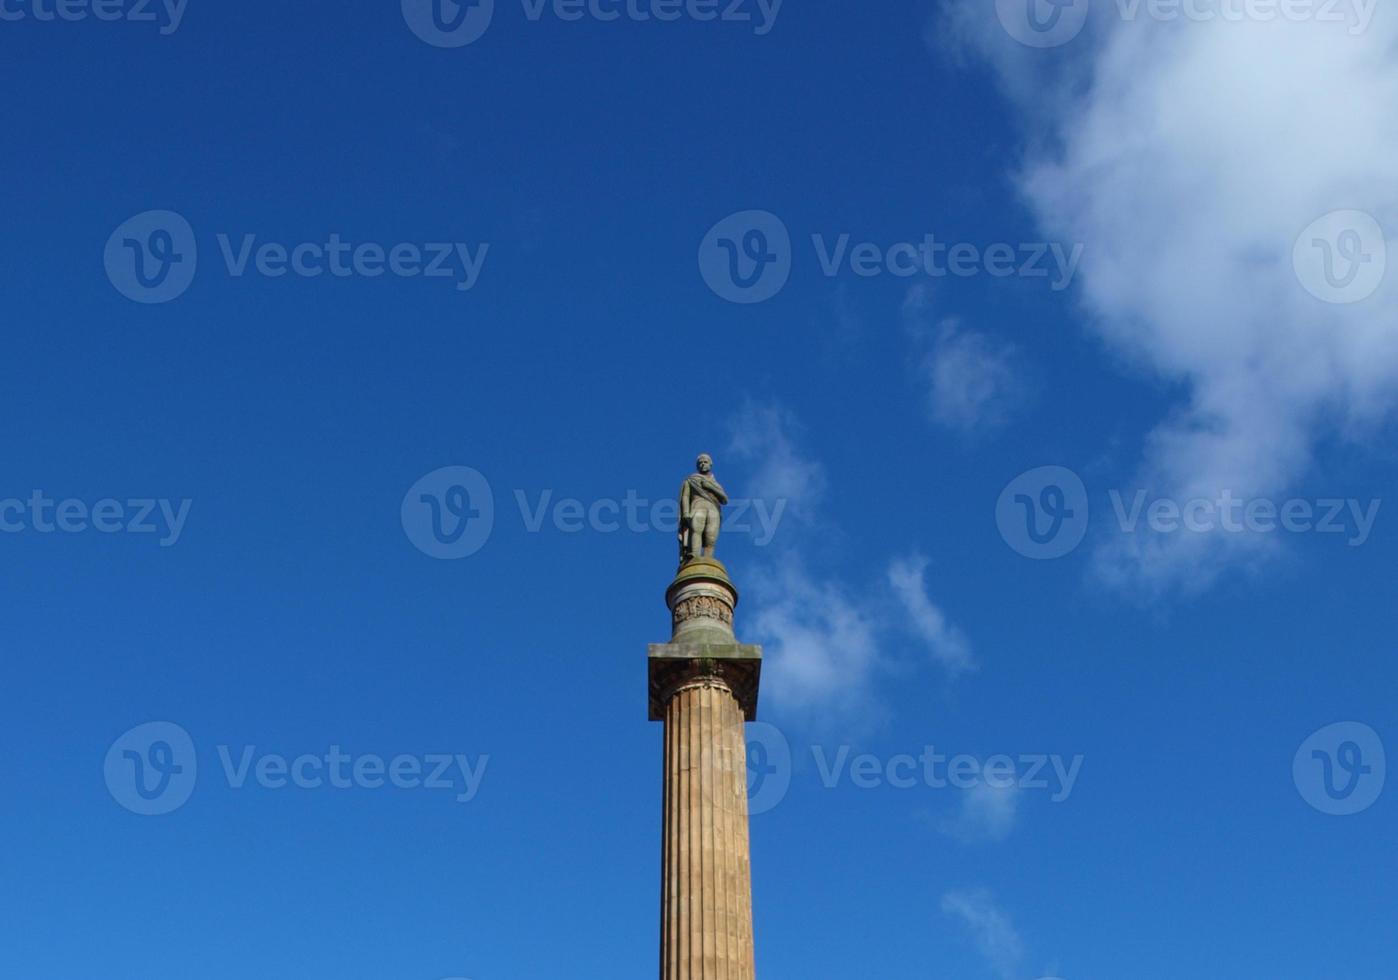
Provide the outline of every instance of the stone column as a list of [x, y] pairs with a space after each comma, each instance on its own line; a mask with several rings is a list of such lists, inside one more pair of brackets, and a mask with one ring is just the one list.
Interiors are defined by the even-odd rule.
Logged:
[[709, 557], [688, 561], [666, 593], [674, 627], [671, 643], [651, 645], [649, 661], [650, 718], [664, 722], [664, 763], [660, 980], [755, 980], [744, 723], [755, 718], [761, 661], [761, 648], [738, 644], [731, 625], [738, 595], [721, 563]]

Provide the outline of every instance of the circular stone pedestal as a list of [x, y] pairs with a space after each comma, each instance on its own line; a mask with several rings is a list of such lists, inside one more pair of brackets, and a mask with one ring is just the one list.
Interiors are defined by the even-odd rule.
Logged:
[[733, 627], [734, 614], [739, 594], [728, 576], [725, 566], [715, 558], [700, 557], [684, 563], [666, 593], [666, 601], [672, 613], [672, 643], [736, 643]]

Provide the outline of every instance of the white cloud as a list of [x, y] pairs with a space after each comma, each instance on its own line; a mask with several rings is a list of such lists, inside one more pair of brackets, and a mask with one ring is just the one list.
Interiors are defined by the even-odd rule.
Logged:
[[[1398, 227], [1398, 8], [1377, 9], [1368, 32], [1353, 34], [1348, 24], [1123, 20], [1113, 4], [1101, 5], [1083, 37], [1048, 53], [1019, 46], [999, 28], [991, 2], [961, 0], [950, 22], [994, 64], [1023, 114], [1029, 151], [1019, 175], [1021, 188], [1047, 236], [1087, 244], [1078, 279], [1091, 323], [1118, 353], [1188, 393], [1176, 411], [1160, 421], [1144, 447], [1137, 483], [1174, 498], [1279, 496], [1305, 476], [1320, 444], [1371, 429], [1392, 411], [1398, 374], [1398, 275], [1391, 274], [1373, 296], [1351, 305], [1326, 305], [1307, 292], [1293, 267], [1293, 248], [1304, 229], [1329, 212], [1345, 208], [1367, 212], [1391, 232]], [[1097, 558], [1107, 580], [1127, 590], [1153, 595], [1202, 587], [1227, 569], [1259, 562], [1276, 543], [1272, 536], [1217, 532], [1115, 535]], [[1383, 243], [1364, 242], [1371, 257]]]
[[804, 453], [796, 442], [798, 427], [792, 415], [781, 407], [749, 405], [738, 414], [731, 454], [754, 467], [743, 493], [772, 500], [788, 500], [787, 518], [794, 532], [777, 539], [767, 553], [768, 561], [746, 573], [745, 593], [753, 603], [745, 618], [753, 638], [765, 646], [764, 673], [771, 699], [783, 708], [806, 715], [871, 727], [884, 713], [876, 689], [877, 676], [892, 664], [891, 640], [910, 635], [953, 674], [971, 665], [970, 643], [926, 594], [924, 580], [925, 560], [913, 559], [892, 562], [885, 581], [872, 588], [856, 588], [822, 570], [820, 559], [801, 544], [821, 521], [820, 506], [827, 482], [824, 466]]
[[752, 633], [765, 643], [767, 691], [783, 706], [802, 713], [830, 712], [847, 720], [861, 715], [872, 718], [878, 711], [872, 685], [880, 662], [878, 625], [866, 604], [848, 595], [835, 581], [816, 579], [806, 568], [800, 555], [785, 555], [752, 592], [762, 597], [751, 620]]
[[797, 447], [797, 419], [782, 406], [747, 403], [735, 417], [730, 453], [752, 468], [744, 493], [770, 502], [787, 501], [788, 534], [776, 540], [767, 563], [749, 572], [745, 594], [753, 597], [755, 609], [747, 618], [753, 636], [764, 644], [764, 670], [771, 699], [789, 710], [809, 714], [824, 712], [846, 719], [873, 715], [877, 709], [872, 687], [880, 656], [873, 612], [835, 580], [816, 575], [808, 552], [798, 543], [817, 519], [827, 482], [824, 467]]
[[743, 496], [766, 500], [770, 506], [781, 500], [787, 501], [787, 514], [798, 521], [811, 521], [823, 499], [827, 482], [823, 466], [798, 449], [796, 438], [799, 426], [794, 416], [783, 407], [774, 404], [762, 405], [749, 402], [735, 415], [730, 452], [753, 467]]
[[927, 597], [925, 575], [929, 563], [926, 558], [914, 557], [895, 560], [889, 567], [888, 580], [895, 596], [909, 620], [917, 636], [924, 642], [934, 658], [954, 675], [975, 667], [968, 640], [961, 630], [950, 623], [943, 611]]
[[926, 386], [929, 415], [936, 423], [966, 435], [993, 430], [1005, 424], [1026, 401], [1026, 388], [1015, 347], [963, 326], [954, 318], [945, 318], [935, 327], [928, 326], [927, 293], [923, 286], [915, 286], [910, 291], [904, 306], [904, 316], [914, 333], [914, 341], [922, 350], [920, 368], [921, 379]]
[[969, 891], [950, 891], [943, 896], [941, 906], [943, 912], [960, 920], [970, 931], [978, 949], [998, 975], [1008, 980], [1016, 976], [1023, 957], [1023, 944], [1011, 920], [998, 906], [988, 891], [981, 889]]
[[964, 842], [999, 841], [1008, 837], [1016, 822], [1020, 797], [1020, 788], [1013, 784], [995, 786], [985, 782], [980, 782], [961, 792], [960, 808], [955, 816], [944, 819], [938, 828], [941, 832]]

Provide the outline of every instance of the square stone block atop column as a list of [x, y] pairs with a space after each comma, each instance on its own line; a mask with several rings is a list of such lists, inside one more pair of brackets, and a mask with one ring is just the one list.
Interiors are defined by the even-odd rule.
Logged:
[[722, 681], [732, 690], [742, 709], [746, 721], [756, 721], [762, 657], [762, 646], [734, 643], [670, 643], [650, 645], [648, 659], [649, 689], [649, 720], [664, 721], [666, 702], [676, 689], [691, 680], [712, 676]]

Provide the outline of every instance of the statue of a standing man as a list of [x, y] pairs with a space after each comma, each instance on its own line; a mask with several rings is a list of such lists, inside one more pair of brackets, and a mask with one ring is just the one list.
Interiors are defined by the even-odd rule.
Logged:
[[696, 461], [697, 472], [688, 477], [680, 491], [680, 513], [679, 536], [682, 564], [697, 557], [713, 557], [720, 530], [721, 508], [729, 502], [726, 493], [712, 473], [712, 458], [707, 454], [701, 454]]

